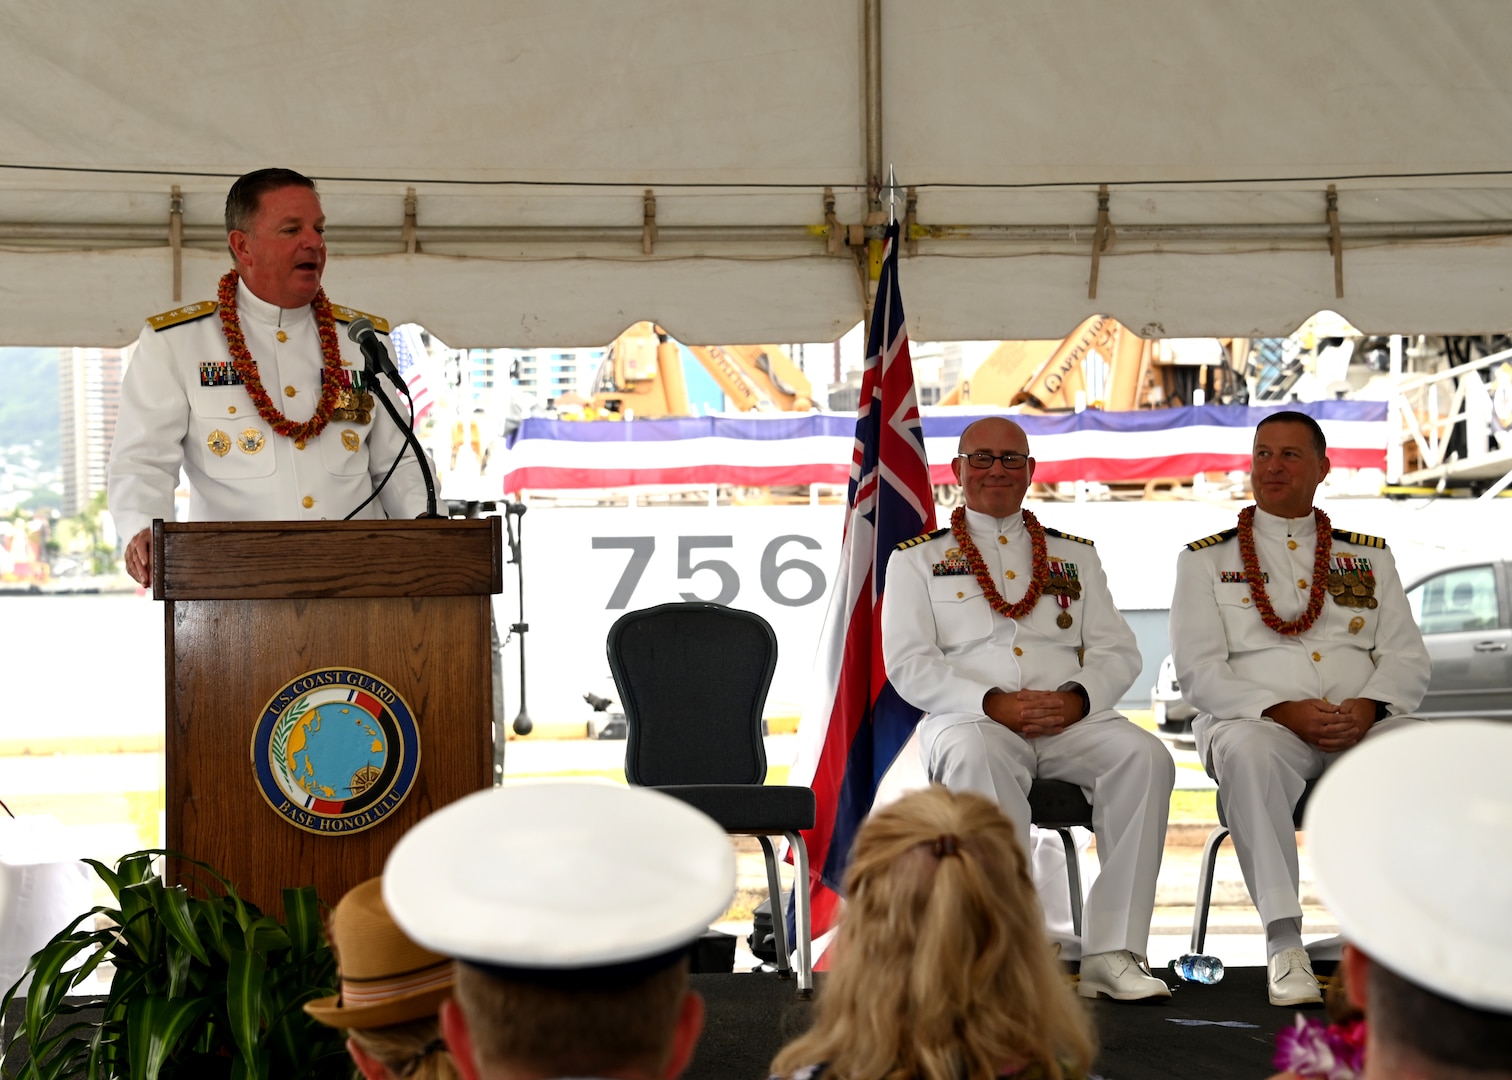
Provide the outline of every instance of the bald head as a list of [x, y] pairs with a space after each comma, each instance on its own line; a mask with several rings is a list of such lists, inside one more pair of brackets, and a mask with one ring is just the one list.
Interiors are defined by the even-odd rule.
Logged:
[[[1014, 421], [1001, 417], [987, 417], [974, 422], [963, 431], [958, 442], [958, 455], [952, 462], [952, 471], [962, 487], [966, 505], [969, 509], [998, 518], [1018, 513], [1032, 478], [1035, 462], [1028, 455], [1028, 439], [1022, 428]], [[977, 468], [967, 461], [969, 454], [991, 454], [994, 459], [987, 468]], [[1010, 468], [1003, 460], [1005, 455], [1020, 467]]]
[[958, 453], [967, 453], [972, 452], [976, 442], [985, 441], [994, 443], [1012, 439], [1020, 446], [1020, 452], [1027, 453], [1027, 436], [1019, 424], [1004, 417], [985, 417], [972, 422], [962, 432], [958, 442]]

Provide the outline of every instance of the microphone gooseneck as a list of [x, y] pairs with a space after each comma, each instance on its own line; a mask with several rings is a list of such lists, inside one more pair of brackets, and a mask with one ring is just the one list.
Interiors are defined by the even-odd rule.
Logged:
[[[358, 317], [350, 322], [347, 329], [348, 337], [360, 347], [366, 361], [364, 373], [369, 379], [369, 388], [402, 433], [408, 446], [413, 452], [419, 466], [426, 493], [426, 517], [437, 517], [435, 483], [426, 457], [415, 435], [412, 422], [395, 408], [377, 375], [386, 375], [403, 391], [405, 383], [371, 320], [366, 317]], [[394, 470], [391, 466], [389, 473], [362, 505], [376, 496]]]

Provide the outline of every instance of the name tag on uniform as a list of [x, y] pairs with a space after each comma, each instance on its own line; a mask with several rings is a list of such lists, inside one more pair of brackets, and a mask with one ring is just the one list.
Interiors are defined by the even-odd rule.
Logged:
[[231, 361], [204, 361], [199, 364], [200, 386], [205, 387], [242, 385], [242, 380]]

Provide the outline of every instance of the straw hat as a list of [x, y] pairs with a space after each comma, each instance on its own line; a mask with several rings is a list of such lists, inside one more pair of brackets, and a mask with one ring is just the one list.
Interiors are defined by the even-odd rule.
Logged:
[[472, 794], [429, 815], [408, 832], [389, 855], [383, 878], [384, 897], [396, 921], [418, 942], [503, 977], [562, 986], [599, 986], [640, 977], [683, 957], [708, 926], [726, 911], [735, 887], [735, 859], [729, 836], [711, 818], [677, 799], [653, 790], [602, 782], [519, 782]]
[[1310, 799], [1304, 823], [1317, 886], [1346, 938], [1382, 965], [1422, 988], [1475, 1008], [1512, 1013], [1512, 893], [1512, 861], [1508, 857], [1512, 825], [1512, 788], [1506, 780], [1507, 763], [1512, 760], [1512, 723], [1475, 720], [1417, 723], [1362, 742], [1327, 770]]
[[306, 1003], [303, 1009], [318, 1021], [333, 1027], [352, 1029], [377, 1028], [436, 1016], [440, 1004], [450, 996], [453, 982], [453, 961], [423, 948], [406, 936], [391, 917], [382, 897], [382, 880], [375, 877], [352, 888], [340, 900], [330, 920], [329, 934], [340, 968], [340, 994]]

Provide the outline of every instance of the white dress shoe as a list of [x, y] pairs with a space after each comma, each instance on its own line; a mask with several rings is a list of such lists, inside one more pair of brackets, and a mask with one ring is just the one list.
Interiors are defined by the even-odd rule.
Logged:
[[1142, 959], [1126, 949], [1085, 956], [1081, 962], [1077, 991], [1081, 997], [1094, 998], [1100, 995], [1123, 1001], [1169, 998], [1171, 993], [1165, 982], [1151, 974]]
[[1269, 1000], [1272, 1005], [1288, 1007], [1310, 1004], [1321, 1004], [1323, 1000], [1319, 986], [1313, 972], [1307, 952], [1301, 948], [1288, 948], [1270, 958], [1268, 966], [1268, 986]]

